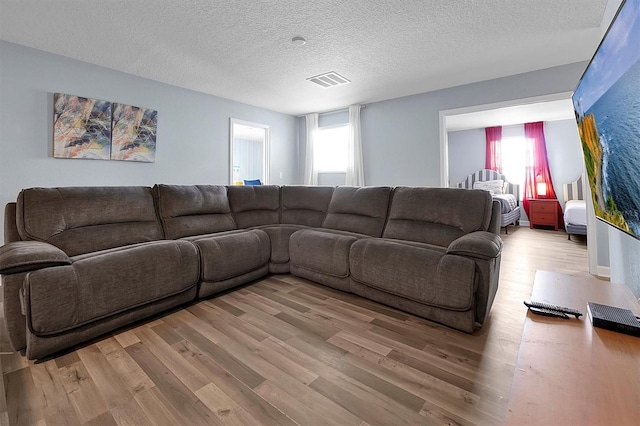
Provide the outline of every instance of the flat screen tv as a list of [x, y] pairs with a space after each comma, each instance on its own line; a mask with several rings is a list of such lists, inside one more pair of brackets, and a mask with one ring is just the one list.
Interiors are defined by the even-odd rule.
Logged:
[[626, 0], [622, 4], [586, 69], [572, 97], [596, 217], [640, 239], [640, 0]]

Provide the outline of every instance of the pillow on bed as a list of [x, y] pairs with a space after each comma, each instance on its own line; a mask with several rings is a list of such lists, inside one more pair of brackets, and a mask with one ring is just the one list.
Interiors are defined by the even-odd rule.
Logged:
[[488, 181], [476, 181], [473, 185], [473, 189], [480, 189], [489, 191], [492, 195], [496, 195], [503, 194], [504, 180], [490, 180]]

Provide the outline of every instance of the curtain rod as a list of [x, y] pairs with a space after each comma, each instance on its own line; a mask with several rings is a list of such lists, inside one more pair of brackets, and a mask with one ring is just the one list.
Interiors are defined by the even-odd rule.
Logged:
[[[344, 108], [342, 108], [333, 110], [329, 110], [320, 112], [318, 112], [318, 115], [321, 115], [335, 113], [348, 110], [348, 107]], [[361, 104], [361, 109], [367, 108], [365, 104]], [[299, 115], [296, 117], [304, 117], [308, 114], [304, 114], [303, 115]]]

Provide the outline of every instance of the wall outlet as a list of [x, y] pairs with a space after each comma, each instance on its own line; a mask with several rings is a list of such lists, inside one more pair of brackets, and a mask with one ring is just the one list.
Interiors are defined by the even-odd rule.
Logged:
[[283, 171], [279, 172], [279, 178], [282, 179], [283, 179], [283, 172], [281, 172]]

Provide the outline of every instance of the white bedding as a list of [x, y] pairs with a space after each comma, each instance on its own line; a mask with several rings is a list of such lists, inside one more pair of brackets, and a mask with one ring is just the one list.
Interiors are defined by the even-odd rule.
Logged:
[[583, 200], [570, 200], [565, 203], [564, 220], [566, 224], [578, 225], [582, 225], [586, 226], [587, 222], [586, 215], [586, 202]]

